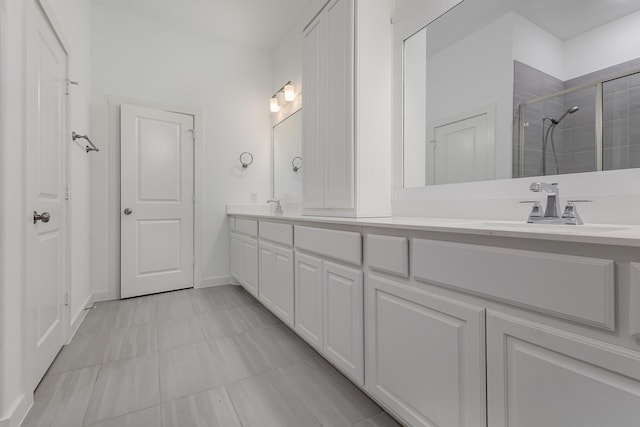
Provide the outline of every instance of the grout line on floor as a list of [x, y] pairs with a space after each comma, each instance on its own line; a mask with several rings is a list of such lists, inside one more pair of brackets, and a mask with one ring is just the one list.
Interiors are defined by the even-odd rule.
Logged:
[[94, 381], [93, 386], [89, 395], [89, 397], [87, 401], [87, 404], [84, 411], [84, 415], [82, 419], [82, 425], [84, 426], [85, 424], [88, 411], [90, 405], [97, 385], [98, 379], [101, 373], [102, 368], [102, 364], [101, 364], [97, 366], [99, 367], [98, 368]]

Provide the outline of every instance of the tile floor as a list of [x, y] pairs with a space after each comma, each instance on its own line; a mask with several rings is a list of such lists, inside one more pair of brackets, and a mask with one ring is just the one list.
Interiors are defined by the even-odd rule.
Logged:
[[245, 291], [236, 285], [196, 290], [186, 290], [120, 301], [98, 303], [96, 309], [90, 312], [70, 344], [63, 348], [37, 389], [34, 404], [22, 427], [47, 426], [71, 427], [87, 425], [103, 427], [185, 427], [284, 426], [299, 427], [332, 426], [383, 427], [399, 425]]

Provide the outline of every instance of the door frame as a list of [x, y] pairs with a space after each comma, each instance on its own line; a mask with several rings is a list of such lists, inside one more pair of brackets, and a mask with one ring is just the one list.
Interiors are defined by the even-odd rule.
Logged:
[[[26, 377], [27, 385], [30, 391], [34, 391], [40, 380], [35, 377], [35, 353], [37, 337], [37, 327], [32, 308], [35, 306], [35, 295], [34, 290], [29, 280], [27, 253], [29, 237], [31, 230], [28, 225], [24, 228], [25, 248], [24, 275], [25, 281], [25, 309], [23, 313], [26, 333], [25, 351]], [[61, 30], [62, 26], [56, 18], [54, 11], [48, 0], [33, 0], [28, 2], [26, 11], [27, 21], [27, 34], [26, 38], [27, 52], [33, 52], [33, 34], [38, 13], [42, 13], [48, 23], [66, 55], [65, 68], [65, 78], [69, 80], [69, 70], [71, 53], [70, 46]], [[64, 300], [71, 294], [70, 272], [71, 268], [71, 227], [68, 201], [66, 197], [62, 207], [64, 218], [63, 224], [64, 230], [61, 236], [63, 240], [62, 263], [61, 262], [63, 287], [62, 314], [62, 332], [64, 339], [63, 345], [69, 340], [71, 332], [71, 304]], [[30, 54], [26, 53], [25, 110], [28, 116], [31, 106], [30, 96], [33, 89], [28, 79], [32, 76], [32, 66]], [[63, 141], [61, 146], [63, 159], [62, 172], [64, 187], [69, 188], [70, 182], [69, 170], [70, 158], [70, 150], [69, 145]], [[67, 95], [63, 95], [63, 107], [64, 117], [63, 121], [64, 135], [67, 135], [70, 128], [69, 117], [69, 99]], [[26, 178], [25, 180], [25, 201], [23, 207], [24, 218], [29, 218], [29, 197], [26, 193]], [[28, 118], [25, 118], [25, 137], [29, 138], [32, 132]], [[29, 160], [25, 151], [24, 170], [26, 175]]]
[[[194, 193], [195, 193], [193, 243], [195, 261], [193, 287], [197, 288], [202, 286], [204, 269], [202, 232], [197, 234], [196, 230], [202, 230], [203, 224], [203, 110], [198, 108], [179, 106], [114, 95], [107, 95], [107, 106], [108, 122], [107, 129], [103, 130], [108, 141], [108, 212], [103, 213], [105, 222], [108, 226], [108, 280], [109, 288], [95, 293], [95, 301], [121, 299], [121, 205], [121, 167], [120, 104], [126, 104], [193, 116], [195, 133], [193, 165]], [[95, 268], [95, 262], [91, 266]]]

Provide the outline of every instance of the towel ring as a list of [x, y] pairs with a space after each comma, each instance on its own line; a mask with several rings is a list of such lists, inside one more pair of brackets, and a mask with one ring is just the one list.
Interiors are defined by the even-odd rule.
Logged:
[[297, 172], [302, 168], [303, 164], [302, 165], [303, 159], [300, 157], [298, 156], [293, 158], [291, 164], [292, 162], [293, 171], [296, 172]]
[[242, 152], [239, 158], [243, 168], [247, 168], [253, 163], [254, 159], [252, 154], [248, 152]]

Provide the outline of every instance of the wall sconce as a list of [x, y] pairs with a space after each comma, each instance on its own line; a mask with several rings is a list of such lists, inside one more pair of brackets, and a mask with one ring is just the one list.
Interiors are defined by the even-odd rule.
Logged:
[[296, 95], [294, 86], [289, 82], [289, 83], [284, 86], [284, 97], [287, 102], [290, 102], [295, 100]]
[[280, 109], [283, 106], [290, 102], [294, 101], [296, 97], [295, 88], [291, 81], [289, 81], [278, 90], [272, 97], [270, 101], [270, 109], [272, 113], [277, 113]]
[[270, 101], [270, 109], [272, 113], [277, 113], [280, 109], [280, 108], [277, 97], [272, 97]]

